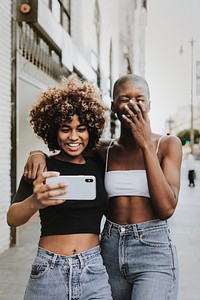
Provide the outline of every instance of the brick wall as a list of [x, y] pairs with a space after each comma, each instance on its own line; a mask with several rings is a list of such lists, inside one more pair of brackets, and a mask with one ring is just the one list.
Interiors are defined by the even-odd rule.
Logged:
[[10, 201], [10, 151], [11, 147], [10, 132], [11, 128], [10, 124], [11, 106], [11, 88], [10, 90], [11, 82], [11, 1], [0, 1], [0, 68], [0, 254], [4, 251], [9, 247], [10, 239], [10, 230], [6, 222], [6, 212], [8, 208]]

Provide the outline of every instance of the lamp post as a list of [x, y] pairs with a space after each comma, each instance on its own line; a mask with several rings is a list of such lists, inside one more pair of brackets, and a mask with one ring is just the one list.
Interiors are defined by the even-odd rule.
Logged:
[[168, 125], [168, 133], [166, 134], [170, 135], [172, 132], [172, 126], [174, 122], [174, 121], [171, 116], [168, 117], [170, 118], [166, 121]]
[[[194, 141], [194, 129], [193, 122], [194, 118], [193, 113], [193, 99], [194, 95], [193, 90], [193, 77], [194, 73], [193, 75], [194, 70], [193, 65], [194, 67], [193, 56], [194, 44], [195, 42], [193, 38], [189, 41], [191, 48], [191, 101], [190, 105], [191, 111], [191, 120], [190, 137], [190, 144], [191, 150], [193, 149]], [[183, 53], [183, 49], [182, 44], [179, 52], [181, 56]]]

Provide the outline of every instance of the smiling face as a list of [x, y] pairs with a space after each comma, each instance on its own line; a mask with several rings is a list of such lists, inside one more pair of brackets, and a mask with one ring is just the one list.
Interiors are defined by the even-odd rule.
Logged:
[[124, 123], [124, 119], [122, 118], [122, 114], [127, 114], [126, 110], [125, 109], [125, 105], [129, 105], [129, 101], [132, 100], [138, 105], [140, 100], [146, 107], [148, 112], [150, 109], [149, 93], [148, 86], [144, 84], [145, 83], [139, 80], [130, 79], [118, 84], [115, 88], [114, 93], [114, 100], [111, 105], [111, 108], [113, 112], [117, 113], [117, 115], [119, 119], [122, 123]]
[[79, 115], [75, 115], [72, 117], [72, 121], [68, 122], [67, 122], [58, 130], [57, 139], [59, 145], [61, 150], [61, 155], [62, 157], [67, 159], [76, 163], [81, 163], [79, 162], [83, 160], [83, 152], [86, 148], [89, 142], [89, 134], [88, 129], [86, 125], [80, 123], [78, 116]]

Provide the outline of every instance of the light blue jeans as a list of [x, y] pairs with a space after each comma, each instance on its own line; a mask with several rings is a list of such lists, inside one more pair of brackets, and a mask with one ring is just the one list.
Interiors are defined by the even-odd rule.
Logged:
[[112, 295], [114, 300], [173, 300], [177, 299], [178, 285], [178, 264], [177, 255], [175, 247], [171, 242], [170, 231], [168, 227], [167, 221], [154, 220], [137, 224], [125, 225], [122, 226], [111, 222], [107, 220], [103, 229], [101, 243], [102, 256], [108, 273], [112, 291]]
[[100, 247], [98, 246], [89, 250], [76, 255], [68, 256], [58, 255], [39, 247], [34, 263], [33, 262], [30, 278], [25, 293], [24, 300], [62, 300], [66, 299], [81, 300], [90, 300], [94, 299], [107, 300], [112, 300], [111, 289], [108, 280], [108, 276], [100, 254]]

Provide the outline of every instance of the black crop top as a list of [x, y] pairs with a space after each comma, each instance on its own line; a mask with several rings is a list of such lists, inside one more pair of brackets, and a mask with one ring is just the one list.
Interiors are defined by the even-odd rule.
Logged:
[[[85, 164], [77, 164], [61, 161], [52, 156], [46, 159], [47, 167], [48, 171], [56, 171], [60, 172], [60, 175], [94, 175], [96, 178], [96, 196], [95, 200], [88, 201], [80, 200], [67, 200], [63, 203], [55, 206], [50, 206], [40, 210], [41, 228], [41, 236], [80, 233], [89, 233], [100, 234], [100, 225], [103, 214], [105, 214], [107, 209], [108, 201], [107, 195], [104, 188], [103, 178], [104, 174], [102, 163], [88, 159]], [[23, 176], [16, 194], [12, 201], [14, 203], [22, 201], [31, 195], [33, 191], [33, 185], [25, 181]]]

